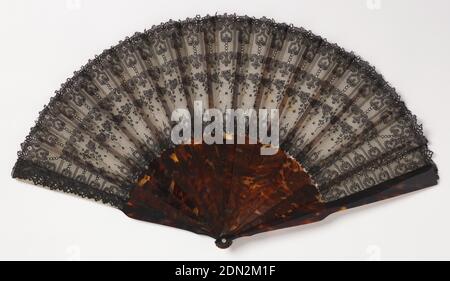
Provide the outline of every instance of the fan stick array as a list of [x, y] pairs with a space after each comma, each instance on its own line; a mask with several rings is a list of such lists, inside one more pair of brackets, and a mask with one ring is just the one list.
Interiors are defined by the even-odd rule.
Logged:
[[[265, 19], [223, 15], [166, 23], [126, 39], [91, 61], [66, 82], [42, 113], [23, 146], [12, 176], [46, 186], [100, 200], [124, 210], [128, 215], [226, 239], [286, 226], [308, 222], [308, 215], [315, 220], [340, 208], [329, 208], [327, 204], [345, 205], [342, 200], [367, 195], [366, 203], [375, 198], [371, 192], [377, 188], [402, 185], [402, 193], [414, 190], [414, 185], [410, 189], [395, 181], [419, 177], [421, 189], [437, 181], [437, 173], [420, 126], [392, 87], [366, 61], [303, 29]], [[195, 102], [202, 102], [205, 108], [214, 108], [224, 112], [228, 109], [277, 109], [280, 114], [280, 152], [272, 157], [264, 158], [256, 152], [260, 145], [176, 146], [170, 138], [173, 125], [171, 115], [174, 110], [183, 109], [193, 112]], [[282, 180], [273, 182], [279, 175], [284, 172]], [[299, 181], [290, 181], [287, 173]]]

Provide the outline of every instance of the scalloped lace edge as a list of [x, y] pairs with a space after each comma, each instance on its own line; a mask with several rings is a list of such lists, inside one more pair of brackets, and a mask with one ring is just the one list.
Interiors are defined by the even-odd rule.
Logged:
[[[423, 154], [426, 163], [434, 166], [436, 170], [436, 174], [439, 179], [437, 165], [432, 160], [433, 153], [428, 147], [428, 141], [424, 135], [422, 124], [419, 124], [415, 115], [407, 108], [405, 103], [397, 92], [373, 66], [352, 51], [348, 51], [334, 43], [330, 43], [324, 38], [302, 27], [296, 27], [292, 24], [283, 23], [279, 23], [272, 19], [264, 17], [259, 19], [245, 15], [239, 16], [235, 14], [230, 15], [226, 14], [213, 16], [207, 15], [202, 17], [198, 15], [193, 18], [187, 18], [184, 20], [174, 21], [171, 19], [167, 22], [152, 26], [152, 28], [141, 32], [137, 32], [131, 36], [119, 41], [116, 45], [102, 51], [101, 55], [96, 55], [94, 59], [91, 59], [62, 84], [61, 87], [39, 113], [39, 117], [30, 131], [26, 139], [21, 145], [21, 149], [18, 153], [19, 158], [13, 170], [13, 177], [31, 181], [38, 185], [42, 184], [52, 189], [60, 190], [68, 193], [72, 193], [111, 205], [120, 208], [123, 206], [124, 201], [116, 196], [91, 188], [87, 185], [45, 169], [35, 164], [28, 160], [22, 158], [29, 143], [32, 139], [33, 132], [37, 129], [44, 115], [58, 99], [74, 82], [73, 78], [87, 68], [98, 63], [104, 57], [109, 53], [118, 49], [124, 44], [131, 42], [140, 36], [146, 34], [150, 36], [155, 35], [176, 25], [191, 23], [197, 23], [213, 18], [220, 18], [233, 19], [237, 21], [242, 20], [252, 20], [271, 25], [275, 28], [282, 29], [288, 28], [291, 32], [297, 33], [301, 36], [321, 41], [323, 46], [327, 48], [332, 48], [352, 58], [354, 62], [359, 65], [364, 72], [375, 81], [381, 83], [381, 87], [390, 94], [393, 100], [405, 113], [407, 119], [411, 121], [412, 127], [417, 137], [424, 139]], [[301, 160], [294, 157], [293, 158], [301, 165]], [[36, 171], [30, 172], [29, 169], [35, 167]], [[24, 165], [25, 162], [30, 162], [28, 166]]]

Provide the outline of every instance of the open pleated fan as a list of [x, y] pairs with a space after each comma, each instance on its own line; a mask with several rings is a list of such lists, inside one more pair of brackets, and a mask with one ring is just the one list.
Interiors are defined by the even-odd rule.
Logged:
[[[24, 143], [13, 171], [13, 177], [46, 187], [101, 201], [122, 210], [129, 217], [183, 229], [215, 238], [217, 247], [227, 248], [235, 238], [267, 231], [319, 221], [332, 213], [435, 185], [438, 179], [436, 166], [433, 162], [420, 126], [392, 87], [366, 61], [306, 30], [264, 18], [257, 19], [244, 16], [223, 15], [194, 18], [176, 22], [170, 21], [126, 39], [90, 61], [64, 84], [40, 114], [39, 119]], [[262, 155], [263, 143], [174, 143], [170, 135], [175, 124], [171, 116], [175, 110], [184, 109], [192, 113], [195, 102], [201, 101], [205, 108], [214, 108], [223, 113], [228, 109], [277, 109], [279, 113], [279, 148], [274, 154]]]

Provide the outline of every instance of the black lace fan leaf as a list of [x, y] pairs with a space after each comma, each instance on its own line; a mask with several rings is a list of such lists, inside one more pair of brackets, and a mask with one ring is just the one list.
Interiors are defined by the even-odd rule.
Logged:
[[[315, 222], [334, 212], [388, 198], [437, 184], [438, 175], [420, 125], [396, 92], [373, 67], [359, 57], [306, 30], [264, 18], [260, 19], [233, 15], [217, 15], [167, 22], [127, 38], [90, 61], [65, 82], [42, 112], [24, 143], [12, 176], [35, 184], [97, 200], [120, 209], [132, 218], [176, 227], [215, 238], [218, 247], [229, 247], [233, 239], [266, 231]], [[171, 139], [172, 122], [171, 115], [176, 109], [185, 109], [192, 113], [196, 102], [201, 102], [205, 108], [214, 108], [225, 114], [227, 109], [277, 109], [279, 113], [279, 131], [280, 149], [274, 155], [260, 155], [263, 144], [175, 144]]]

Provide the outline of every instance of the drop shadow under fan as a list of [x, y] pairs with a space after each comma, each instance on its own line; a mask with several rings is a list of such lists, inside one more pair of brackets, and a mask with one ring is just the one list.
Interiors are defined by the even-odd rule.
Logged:
[[[193, 18], [178, 22], [170, 21], [126, 39], [89, 62], [66, 82], [40, 114], [39, 119], [24, 142], [12, 176], [46, 187], [101, 201], [119, 209], [132, 218], [175, 227], [214, 237], [219, 248], [227, 248], [234, 239], [262, 232], [319, 221], [332, 213], [435, 185], [438, 179], [436, 166], [433, 162], [420, 126], [395, 91], [374, 68], [357, 56], [303, 29], [265, 19], [257, 19], [244, 16], [224, 15]], [[176, 109], [192, 110], [195, 101], [200, 101], [209, 108], [225, 109], [279, 109], [280, 149], [275, 155], [260, 155], [261, 144], [174, 144], [171, 140], [171, 113]]]

